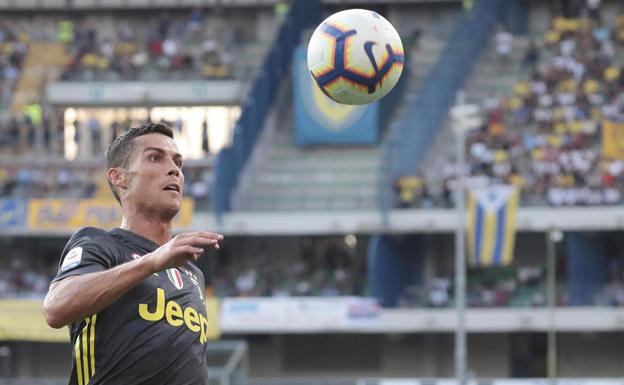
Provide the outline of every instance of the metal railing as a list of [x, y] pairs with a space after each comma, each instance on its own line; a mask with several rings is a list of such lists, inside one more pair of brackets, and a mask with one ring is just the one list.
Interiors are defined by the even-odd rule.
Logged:
[[240, 175], [263, 128], [266, 116], [276, 97], [280, 82], [285, 76], [289, 76], [289, 69], [292, 59], [294, 47], [299, 44], [299, 38], [304, 30], [319, 20], [320, 16], [320, 2], [316, 0], [295, 0], [292, 4], [288, 14], [280, 28], [273, 46], [270, 50], [250, 91], [242, 106], [242, 113], [234, 129], [233, 142], [231, 147], [223, 149], [217, 156], [215, 164], [215, 175], [213, 203], [217, 216], [231, 209], [231, 196], [238, 182]]
[[[244, 341], [215, 341], [207, 344], [206, 347], [208, 358], [208, 376], [210, 385], [244, 385], [248, 383], [249, 361], [248, 344]], [[217, 356], [221, 355], [225, 360], [218, 359], [214, 360], [210, 356]]]

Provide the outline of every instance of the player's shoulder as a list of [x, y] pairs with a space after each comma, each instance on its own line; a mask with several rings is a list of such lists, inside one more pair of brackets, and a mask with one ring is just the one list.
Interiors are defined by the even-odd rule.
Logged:
[[101, 239], [103, 238], [108, 239], [112, 239], [110, 233], [103, 229], [95, 227], [84, 227], [73, 233], [72, 238], [77, 238], [88, 237], [96, 239]]
[[[84, 227], [73, 233], [65, 247], [62, 254], [57, 277], [62, 277], [68, 274], [74, 274], [78, 271], [87, 272], [98, 271], [91, 268], [95, 264], [100, 265], [105, 268], [109, 268], [119, 264], [119, 250], [114, 240], [107, 231], [94, 227]], [[81, 266], [86, 266], [86, 269], [81, 270]]]
[[112, 245], [116, 242], [109, 232], [100, 228], [94, 227], [83, 227], [72, 234], [68, 244], [80, 243], [81, 244], [93, 244], [102, 247], [109, 245]]

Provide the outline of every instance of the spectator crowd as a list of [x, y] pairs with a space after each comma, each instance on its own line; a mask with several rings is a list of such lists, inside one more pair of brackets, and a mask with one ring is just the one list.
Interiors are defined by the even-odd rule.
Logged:
[[304, 246], [300, 257], [290, 255], [281, 257], [272, 255], [266, 244], [261, 245], [252, 257], [239, 259], [228, 259], [218, 262], [214, 288], [217, 296], [250, 297], [256, 296], [275, 297], [300, 296], [337, 296], [364, 295], [367, 290], [365, 286], [366, 274], [364, 260], [364, 256], [340, 242], [331, 242], [321, 247], [316, 247], [311, 244]]
[[0, 299], [22, 299], [43, 298], [56, 271], [56, 261], [53, 263], [44, 262], [49, 255], [36, 251], [31, 247], [19, 247], [7, 240], [3, 238], [2, 243], [5, 252], [0, 258], [3, 267], [0, 271]]
[[223, 18], [210, 18], [200, 9], [195, 9], [189, 14], [170, 13], [164, 12], [157, 16], [152, 15], [142, 20], [134, 19], [126, 19], [116, 23], [116, 29], [112, 31], [103, 31], [94, 25], [84, 22], [69, 20], [60, 21], [58, 25], [58, 40], [67, 44], [70, 59], [61, 78], [65, 80], [146, 80], [216, 78], [228, 78], [234, 75], [233, 70], [235, 51], [242, 48], [246, 42], [244, 27], [235, 21], [221, 31], [228, 31], [227, 36], [218, 31], [220, 25], [226, 22]]
[[[141, 80], [148, 81], [222, 79], [237, 78], [248, 81], [262, 61], [256, 59], [264, 54], [263, 40], [274, 27], [266, 23], [262, 34], [257, 33], [261, 21], [242, 12], [232, 12], [216, 7], [180, 11], [166, 10], [143, 13], [139, 16], [127, 13], [121, 19], [113, 12], [104, 13], [95, 19], [90, 13], [78, 13], [67, 19], [52, 15], [48, 18], [35, 19], [40, 25], [34, 27], [27, 17], [0, 18], [0, 148], [3, 154], [40, 153], [64, 154], [64, 121], [47, 105], [44, 97], [28, 105], [9, 111], [30, 41], [55, 40], [66, 45], [67, 61], [58, 75], [60, 81], [118, 81]], [[90, 119], [76, 124], [87, 126], [93, 143], [105, 145], [106, 140], [101, 133], [103, 129], [96, 120]], [[44, 83], [55, 80], [57, 69], [45, 69]], [[118, 134], [126, 122], [119, 121], [111, 130]], [[81, 139], [76, 129], [76, 143]]]
[[[542, 307], [547, 306], [547, 293], [546, 274], [543, 266], [535, 265], [522, 265], [518, 266], [489, 268], [471, 271], [468, 277], [466, 292], [466, 302], [468, 307]], [[445, 308], [454, 306], [454, 293], [453, 276], [435, 276], [422, 285], [411, 285], [406, 287], [399, 301], [399, 307], [414, 307]], [[621, 268], [605, 283], [592, 288], [591, 305], [600, 306], [624, 306], [624, 275]], [[569, 306], [573, 304], [563, 281], [558, 278], [556, 290], [555, 301], [555, 306]]]
[[[624, 14], [620, 15], [615, 26], [604, 25], [599, 10], [600, 2], [593, 2], [587, 18], [573, 18], [555, 17], [541, 42], [530, 41], [522, 60], [523, 73], [509, 96], [488, 98], [482, 103], [485, 114], [485, 124], [467, 137], [468, 188], [476, 188], [491, 184], [513, 184], [521, 190], [522, 205], [576, 206], [581, 205], [611, 205], [620, 203], [624, 189], [624, 155], [613, 154], [604, 150], [603, 141], [615, 140], [605, 136], [604, 126], [611, 124], [618, 126], [624, 124]], [[418, 176], [403, 176], [394, 183], [399, 207], [451, 206], [456, 182], [457, 168], [450, 162], [441, 172], [444, 176], [439, 194], [432, 194], [426, 180]], [[508, 66], [512, 35], [501, 27], [495, 35], [496, 52], [503, 67]]]
[[[0, 166], [0, 199], [6, 198], [29, 199], [39, 198], [56, 199], [67, 199], [112, 198], [101, 163], [79, 166], [65, 162], [60, 163], [42, 164], [33, 163], [27, 166], [21, 166], [14, 164], [7, 166]], [[201, 165], [188, 165], [184, 167], [185, 177], [185, 195], [193, 198], [196, 210], [202, 211], [210, 209], [211, 188], [212, 182], [212, 169], [210, 165], [203, 164]]]
[[[270, 255], [267, 248], [262, 247], [253, 255], [218, 267], [213, 277], [208, 277], [215, 295], [219, 297], [290, 297], [313, 296], [329, 297], [344, 296], [371, 296], [371, 291], [366, 276], [365, 264], [357, 254], [331, 243], [321, 254], [297, 257], [294, 263], [287, 258], [281, 259]], [[537, 265], [514, 266], [472, 270], [468, 277], [467, 288], [467, 306], [473, 308], [512, 307], [543, 307], [547, 305], [547, 287], [544, 267]], [[27, 255], [8, 259], [0, 273], [0, 299], [31, 298], [43, 298], [57, 267], [56, 255], [54, 254], [47, 266], [35, 268]], [[452, 276], [439, 275], [431, 277], [418, 285], [410, 285], [406, 287], [399, 301], [400, 307], [435, 308], [446, 308], [454, 306], [454, 287]], [[624, 306], [624, 275], [621, 266], [609, 281], [593, 289], [593, 306]], [[556, 306], [569, 306], [571, 302], [563, 281], [558, 280]]]
[[16, 33], [7, 23], [0, 22], [0, 110], [7, 110], [11, 103], [12, 96], [20, 76], [21, 68], [23, 60], [27, 51], [27, 36]]
[[[542, 267], [534, 265], [523, 265], [525, 266], [501, 267], [494, 267], [472, 270], [468, 276], [467, 287], [467, 306], [474, 307], [544, 306], [546, 302], [546, 294], [545, 275]], [[418, 286], [407, 286], [399, 303], [404, 307], [424, 307], [441, 308], [453, 306], [454, 292], [453, 280], [451, 276], [436, 276], [429, 280], [426, 284]], [[556, 301], [560, 305], [564, 304], [565, 300], [561, 297]]]

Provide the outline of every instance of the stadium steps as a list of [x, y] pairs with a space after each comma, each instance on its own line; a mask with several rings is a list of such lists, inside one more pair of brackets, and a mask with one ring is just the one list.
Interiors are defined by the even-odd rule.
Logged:
[[[350, 149], [320, 148], [312, 150], [295, 148], [293, 144], [276, 144], [264, 163], [258, 166], [252, 178], [252, 187], [247, 197], [245, 209], [254, 211], [281, 210], [371, 209], [376, 207], [377, 175], [379, 152], [378, 148], [356, 149], [354, 155]], [[281, 132], [281, 137], [293, 136]]]
[[272, 112], [273, 116], [267, 119], [267, 125], [237, 188], [233, 196], [233, 210], [238, 211], [247, 211], [342, 210], [371, 209], [376, 207], [377, 181], [380, 150], [378, 146], [353, 147], [339, 146], [317, 146], [305, 148], [298, 147], [294, 144], [293, 123], [292, 82], [288, 81], [283, 85], [275, 108]]
[[423, 80], [433, 66], [437, 63], [438, 57], [444, 46], [445, 41], [442, 39], [425, 35], [418, 40], [418, 44], [416, 48], [411, 50], [408, 65], [412, 78], [408, 86], [408, 92], [414, 92], [418, 90]]
[[[530, 39], [522, 36], [514, 36], [512, 53], [508, 62], [504, 65], [498, 60], [492, 38], [488, 48], [482, 52], [464, 88], [466, 103], [474, 103], [482, 106], [485, 99], [492, 98], [498, 98], [512, 95], [515, 84], [522, 79], [528, 77], [528, 73], [522, 71], [522, 60]], [[444, 177], [442, 171], [445, 165], [454, 158], [454, 151], [455, 139], [450, 126], [450, 122], [446, 121], [436, 137], [422, 165], [422, 172], [429, 183], [431, 192], [435, 193], [441, 191]]]
[[522, 60], [530, 41], [527, 37], [515, 36], [513, 42], [513, 48], [508, 63], [501, 63], [496, 53], [492, 42], [488, 49], [484, 51], [479, 60], [466, 84], [466, 102], [481, 104], [484, 99], [494, 97], [498, 98], [511, 95], [515, 84], [520, 80], [528, 77], [529, 73], [522, 70]]
[[32, 103], [39, 102], [47, 83], [58, 79], [63, 67], [67, 62], [67, 58], [64, 44], [56, 42], [40, 42], [34, 41], [29, 44], [28, 51], [24, 60], [20, 77], [11, 104], [11, 113], [17, 116], [21, 115], [25, 106]]

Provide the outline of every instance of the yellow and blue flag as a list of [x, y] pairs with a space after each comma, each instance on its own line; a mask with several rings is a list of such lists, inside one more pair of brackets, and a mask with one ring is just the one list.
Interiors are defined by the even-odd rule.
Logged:
[[507, 265], [512, 262], [515, 239], [516, 214], [519, 197], [519, 190], [513, 185], [496, 185], [485, 188], [474, 189], [469, 192], [468, 203], [468, 251], [469, 261], [472, 266], [494, 266]]

